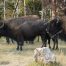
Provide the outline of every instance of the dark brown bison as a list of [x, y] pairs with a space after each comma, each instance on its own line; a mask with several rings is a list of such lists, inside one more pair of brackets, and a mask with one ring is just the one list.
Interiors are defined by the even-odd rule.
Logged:
[[[41, 20], [37, 20], [33, 21], [29, 20], [25, 20], [22, 18], [16, 18], [14, 19], [13, 19], [5, 21], [1, 20], [0, 23], [0, 35], [3, 36], [8, 37], [16, 41], [17, 41], [17, 50], [20, 50], [18, 49], [22, 50], [22, 47], [24, 43], [24, 41], [28, 41], [27, 40], [29, 41], [33, 41], [34, 40], [36, 36], [41, 36], [42, 41], [43, 43], [42, 47], [45, 46], [46, 46], [46, 42], [48, 37], [47, 38], [47, 34], [48, 34], [46, 30], [47, 28], [48, 23]], [[49, 34], [53, 35], [59, 31], [60, 29], [61, 31], [61, 22], [60, 22], [54, 21], [56, 22], [51, 22], [51, 25], [54, 25], [50, 28], [52, 29], [53, 28], [57, 30], [52, 33], [49, 29]]]
[[[5, 21], [0, 21], [0, 35], [3, 36], [8, 37], [16, 41], [17, 41], [18, 46], [17, 44], [17, 50], [19, 50], [19, 47], [21, 51], [22, 49], [22, 48], [24, 41], [30, 40], [28, 41], [33, 41], [36, 36], [40, 35], [42, 38], [42, 40], [44, 40], [43, 37], [43, 36], [47, 35], [44, 33], [46, 33], [45, 28], [46, 30], [46, 24], [44, 24], [44, 22], [40, 20], [41, 21], [25, 21], [23, 24], [22, 22], [22, 18], [16, 18], [16, 19]], [[45, 41], [43, 41], [43, 42], [44, 42]]]
[[[58, 18], [54, 18], [54, 19], [50, 21], [50, 24], [49, 22], [47, 26], [47, 30], [49, 37], [48, 41], [49, 39], [49, 47], [51, 48], [50, 44], [50, 40], [51, 38], [54, 44], [53, 47], [53, 49], [58, 49], [58, 42], [59, 34], [63, 33], [62, 32], [62, 26], [60, 28], [60, 25], [62, 25], [62, 22], [63, 21]], [[58, 25], [58, 23], [59, 23], [59, 24]]]

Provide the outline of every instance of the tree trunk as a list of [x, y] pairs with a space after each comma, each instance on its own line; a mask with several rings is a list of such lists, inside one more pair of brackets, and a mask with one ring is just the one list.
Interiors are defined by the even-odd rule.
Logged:
[[26, 4], [25, 1], [27, 0], [24, 0], [24, 16], [26, 16]]
[[56, 0], [52, 0], [52, 19], [53, 19], [57, 16], [57, 12], [55, 11], [57, 11], [57, 7], [56, 3], [57, 1]]
[[4, 21], [6, 19], [5, 12], [5, 0], [4, 1]]
[[19, 6], [18, 8], [19, 4], [19, 0], [17, 0], [14, 4], [15, 9], [13, 10], [14, 18], [18, 18], [19, 12]]
[[44, 12], [45, 12], [44, 2], [45, 1], [41, 0], [42, 4], [42, 20], [46, 19], [45, 18]]

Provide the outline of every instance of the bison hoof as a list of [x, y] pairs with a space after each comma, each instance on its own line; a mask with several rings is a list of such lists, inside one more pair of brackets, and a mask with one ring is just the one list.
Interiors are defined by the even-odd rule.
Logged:
[[17, 48], [15, 49], [19, 50], [19, 48]]
[[48, 47], [51, 49], [51, 46]]
[[20, 48], [20, 51], [22, 51], [22, 48]]
[[19, 50], [22, 51], [22, 49]]
[[54, 50], [56, 48], [53, 47], [52, 49]]
[[58, 46], [57, 48], [56, 46], [56, 50], [59, 50]]

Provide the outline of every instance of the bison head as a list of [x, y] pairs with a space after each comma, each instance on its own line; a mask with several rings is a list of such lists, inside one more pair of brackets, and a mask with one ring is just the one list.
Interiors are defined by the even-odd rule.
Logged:
[[62, 23], [60, 19], [58, 18], [56, 18], [50, 21], [49, 33], [52, 35], [59, 33], [62, 31]]

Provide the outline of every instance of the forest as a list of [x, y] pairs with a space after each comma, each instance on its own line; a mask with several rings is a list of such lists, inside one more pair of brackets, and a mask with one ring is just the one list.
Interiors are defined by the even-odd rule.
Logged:
[[66, 5], [66, 1], [64, 0], [0, 0], [0, 18], [3, 19], [9, 19], [23, 16], [28, 15], [37, 15], [43, 19], [48, 19], [52, 18], [56, 16], [60, 16], [63, 15], [63, 11]]
[[[0, 66], [66, 66], [66, 0], [0, 0]], [[56, 61], [52, 62], [50, 61], [46, 64], [44, 61], [44, 56], [46, 56], [46, 58], [49, 58], [45, 60], [51, 59], [52, 54], [53, 52], [54, 60]], [[50, 55], [45, 55], [44, 50], [44, 48], [46, 48], [50, 49], [51, 53], [48, 54]], [[38, 56], [39, 61], [37, 63], [36, 58]], [[38, 53], [34, 53], [35, 50]], [[50, 58], [47, 57], [50, 56]], [[44, 53], [41, 53], [42, 52]]]

